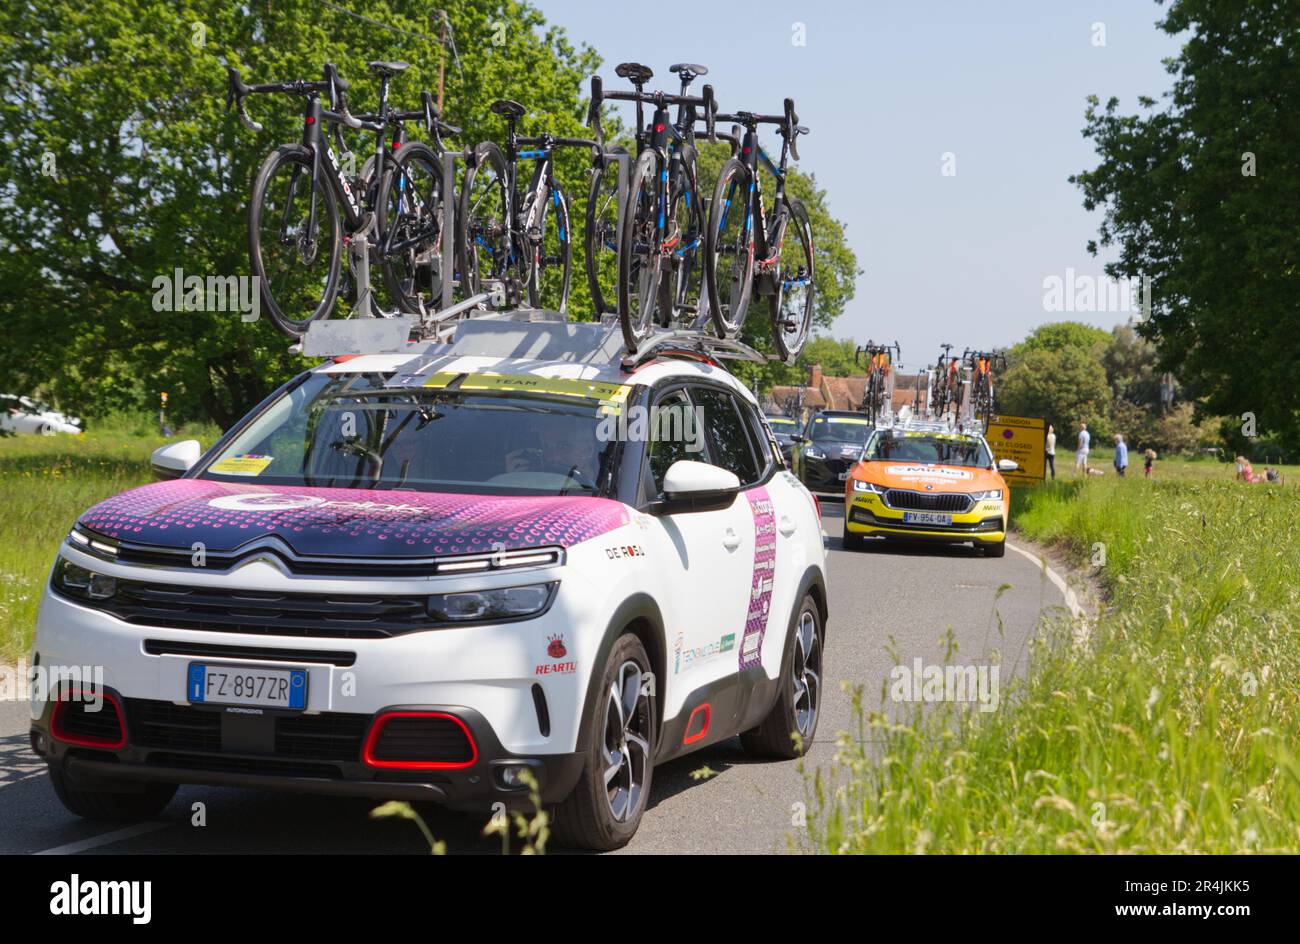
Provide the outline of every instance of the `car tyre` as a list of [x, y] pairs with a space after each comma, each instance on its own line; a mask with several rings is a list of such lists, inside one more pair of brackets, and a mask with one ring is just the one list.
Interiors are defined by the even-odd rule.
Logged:
[[173, 798], [178, 788], [176, 784], [149, 782], [143, 784], [143, 792], [120, 793], [74, 787], [64, 772], [51, 767], [48, 772], [51, 783], [60, 801], [71, 812], [85, 819], [113, 821], [135, 821], [149, 819], [160, 813]]
[[982, 545], [985, 557], [1000, 558], [1005, 556], [1005, 539], [1002, 541]]
[[842, 541], [842, 549], [849, 551], [862, 551], [865, 547], [865, 536], [861, 534], [850, 532], [846, 529], [843, 534]]
[[805, 594], [790, 623], [782, 666], [778, 698], [768, 715], [758, 726], [740, 735], [743, 747], [750, 756], [781, 759], [794, 759], [807, 752], [812, 743], [819, 718], [822, 689], [822, 658], [823, 622], [820, 608], [811, 593]]
[[635, 834], [647, 803], [652, 780], [656, 719], [651, 661], [639, 639], [629, 632], [618, 639], [604, 665], [599, 686], [587, 709], [589, 737], [583, 771], [573, 791], [556, 809], [555, 837], [562, 845], [597, 851], [608, 851], [625, 845]]

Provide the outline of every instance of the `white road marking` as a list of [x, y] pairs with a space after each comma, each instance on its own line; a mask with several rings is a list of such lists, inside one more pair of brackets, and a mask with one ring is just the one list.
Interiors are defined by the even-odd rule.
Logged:
[[1090, 628], [1088, 618], [1075, 593], [1063, 577], [1050, 566], [1046, 559], [1007, 541], [1006, 546], [1041, 567], [1049, 579], [1062, 593], [1067, 607], [1073, 616], [1080, 624], [1075, 633], [1075, 644], [1080, 645], [1086, 642], [1090, 633]]
[[170, 827], [172, 822], [147, 822], [137, 824], [114, 831], [34, 853], [34, 855], [67, 855], [79, 853], [97, 847], [114, 843]]

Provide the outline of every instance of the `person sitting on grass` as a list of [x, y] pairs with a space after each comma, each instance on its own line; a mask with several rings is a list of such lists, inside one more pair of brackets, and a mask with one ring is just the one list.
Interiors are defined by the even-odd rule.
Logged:
[[1264, 481], [1263, 477], [1258, 476], [1253, 472], [1253, 468], [1250, 462], [1244, 457], [1239, 455], [1235, 458], [1236, 470], [1236, 479], [1250, 483], [1255, 483]]

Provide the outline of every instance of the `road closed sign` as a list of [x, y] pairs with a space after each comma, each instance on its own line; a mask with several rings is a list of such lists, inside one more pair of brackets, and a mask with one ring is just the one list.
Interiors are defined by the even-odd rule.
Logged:
[[994, 415], [990, 419], [986, 434], [986, 439], [997, 460], [1008, 459], [1016, 462], [1019, 467], [1017, 471], [1002, 473], [1009, 485], [1041, 483], [1045, 477], [1045, 421], [1040, 418]]

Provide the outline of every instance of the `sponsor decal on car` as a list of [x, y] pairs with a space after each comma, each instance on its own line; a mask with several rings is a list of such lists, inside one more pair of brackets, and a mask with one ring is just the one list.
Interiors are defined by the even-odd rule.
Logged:
[[274, 459], [271, 455], [241, 454], [222, 459], [213, 464], [210, 471], [220, 474], [254, 476], [260, 475]]
[[[542, 663], [535, 666], [534, 675], [542, 675], [571, 674], [576, 673], [577, 665], [576, 661], [559, 661], [550, 663]], [[548, 636], [546, 653], [551, 659], [564, 660], [568, 654], [564, 643], [562, 634]]]
[[711, 660], [734, 649], [736, 640], [734, 633], [725, 634], [717, 640], [698, 647], [685, 647], [684, 634], [678, 633], [674, 647], [674, 675], [687, 670], [694, 666]]
[[625, 545], [612, 547], [605, 549], [608, 558], [612, 560], [641, 557], [645, 557], [646, 553], [643, 547], [639, 545]]
[[739, 655], [739, 668], [744, 669], [759, 664], [762, 640], [767, 626], [774, 575], [776, 554], [775, 517], [773, 503], [765, 488], [757, 488], [745, 493], [751, 507], [755, 531], [755, 547], [750, 602]]
[[902, 466], [896, 465], [887, 467], [886, 472], [891, 475], [913, 478], [934, 478], [960, 480], [967, 480], [974, 477], [970, 471], [948, 467], [919, 465], [909, 466]]

